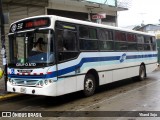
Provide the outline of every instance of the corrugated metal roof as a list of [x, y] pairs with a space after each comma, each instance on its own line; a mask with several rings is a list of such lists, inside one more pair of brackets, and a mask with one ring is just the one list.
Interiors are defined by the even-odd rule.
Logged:
[[98, 4], [110, 6], [119, 8], [128, 9], [131, 5], [131, 1], [133, 0], [76, 0], [74, 1], [87, 2], [95, 4]]

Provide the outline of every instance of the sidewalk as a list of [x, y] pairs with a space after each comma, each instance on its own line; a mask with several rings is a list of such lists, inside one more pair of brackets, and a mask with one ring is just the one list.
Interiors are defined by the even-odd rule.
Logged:
[[9, 99], [9, 98], [19, 95], [14, 93], [9, 93], [5, 91], [5, 85], [4, 78], [1, 78], [0, 81], [0, 101], [5, 99]]

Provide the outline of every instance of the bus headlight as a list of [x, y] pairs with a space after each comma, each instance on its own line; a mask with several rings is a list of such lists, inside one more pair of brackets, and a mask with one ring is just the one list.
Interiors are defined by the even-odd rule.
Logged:
[[11, 84], [11, 78], [8, 78], [8, 80]]
[[42, 80], [38, 81], [39, 82], [35, 85], [38, 87], [43, 87], [44, 83], [44, 82], [45, 81]]
[[54, 81], [50, 79], [49, 78], [49, 83], [52, 83]]
[[52, 79], [47, 79], [43, 80], [39, 80], [36, 85], [38, 87], [42, 87], [46, 85], [46, 86], [54, 82], [54, 80]]
[[39, 82], [40, 87], [41, 86], [43, 86], [43, 84], [44, 84], [42, 80]]
[[16, 84], [14, 80], [12, 78], [11, 80], [11, 84], [14, 85]]
[[45, 85], [49, 84], [48, 83], [48, 80], [44, 80]]
[[17, 84], [16, 83], [13, 79], [9, 78], [8, 77], [8, 81], [13, 85]]

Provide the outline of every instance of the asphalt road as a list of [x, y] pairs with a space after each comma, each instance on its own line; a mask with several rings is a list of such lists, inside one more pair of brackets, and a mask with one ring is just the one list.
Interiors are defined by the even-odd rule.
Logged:
[[[62, 111], [63, 115], [66, 116], [69, 114], [69, 117], [46, 117], [40, 119], [45, 119], [49, 120], [58, 119], [58, 120], [65, 119], [69, 120], [76, 119], [83, 119], [90, 120], [94, 119], [96, 120], [98, 119], [111, 120], [159, 120], [160, 118], [160, 112], [160, 71], [158, 70], [148, 75], [147, 79], [143, 81], [139, 81], [134, 79], [128, 79], [121, 81], [102, 86], [98, 89], [95, 95], [87, 98], [83, 97], [82, 93], [80, 92], [75, 93], [54, 98], [39, 96], [25, 95], [14, 97], [11, 99], [3, 101], [0, 101], [0, 111], [12, 111], [25, 112], [25, 111], [29, 112], [36, 111], [36, 112], [49, 111], [48, 114], [51, 115], [51, 111]], [[73, 111], [70, 113], [66, 113], [63, 111]], [[31, 118], [35, 120], [39, 120], [39, 118]], [[73, 117], [74, 115], [77, 116], [80, 114], [80, 117]], [[145, 114], [141, 113], [143, 111], [147, 111]], [[42, 113], [42, 118], [45, 114], [47, 113]], [[139, 115], [140, 116], [135, 117], [134, 114]], [[133, 111], [140, 111], [139, 113], [135, 112]], [[1, 119], [7, 119], [9, 118], [0, 118]], [[23, 118], [16, 118], [18, 120]], [[119, 113], [121, 117], [118, 117]], [[111, 114], [111, 117], [107, 116]], [[24, 119], [30, 119], [29, 117]], [[75, 114], [72, 116], [73, 112]], [[10, 118], [10, 119], [14, 119], [14, 118]], [[111, 112], [116, 111], [118, 112]], [[129, 114], [132, 113], [133, 112], [133, 114]]]

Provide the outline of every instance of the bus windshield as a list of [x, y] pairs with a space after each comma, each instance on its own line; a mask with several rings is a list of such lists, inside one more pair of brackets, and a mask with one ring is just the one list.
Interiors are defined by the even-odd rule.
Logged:
[[54, 61], [54, 55], [53, 44], [53, 40], [52, 31], [50, 30], [34, 30], [36, 31], [29, 32], [17, 33], [10, 35], [9, 36], [10, 54], [10, 60], [9, 65], [16, 66], [27, 66], [25, 67], [32, 66], [43, 66], [47, 64], [55, 62]]

